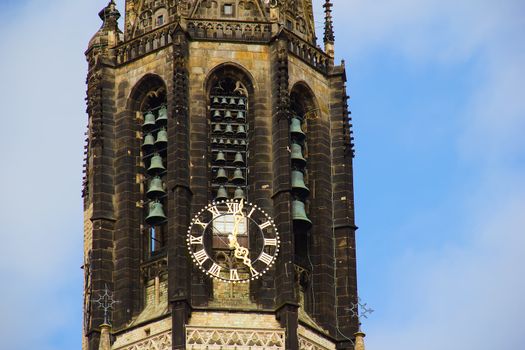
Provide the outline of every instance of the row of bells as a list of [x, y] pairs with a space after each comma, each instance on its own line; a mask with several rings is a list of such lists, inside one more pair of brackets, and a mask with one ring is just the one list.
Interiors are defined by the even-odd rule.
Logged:
[[[234, 159], [233, 164], [239, 166], [243, 166], [245, 162], [244, 163], [243, 155], [239, 152], [237, 152]], [[219, 164], [224, 164], [226, 161], [226, 157], [224, 152], [220, 151], [219, 151], [215, 159], [215, 162]]]
[[242, 137], [246, 136], [246, 131], [244, 126], [240, 125], [238, 126], [236, 131], [234, 132], [232, 124], [227, 124], [224, 131], [223, 130], [221, 124], [215, 124], [213, 131], [214, 134], [219, 134], [223, 133], [226, 135], [231, 135], [235, 134]]
[[144, 121], [142, 125], [143, 129], [145, 130], [149, 130], [153, 129], [158, 126], [163, 126], [167, 125], [168, 118], [167, 114], [167, 110], [166, 106], [162, 106], [159, 110], [158, 113], [158, 117], [156, 118], [154, 114], [150, 111], [145, 113], [144, 117]]
[[245, 122], [246, 119], [245, 114], [243, 111], [238, 111], [236, 116], [234, 119], [232, 113], [230, 110], [226, 110], [223, 116], [220, 110], [211, 110], [213, 111], [212, 118], [215, 120], [220, 120], [224, 117], [224, 120], [231, 120], [235, 119], [238, 122]]
[[[291, 173], [291, 180], [292, 190], [301, 197], [305, 198], [309, 195], [310, 191], [306, 185], [304, 179], [304, 172], [294, 168]], [[310, 226], [312, 223], [306, 214], [305, 203], [298, 199], [292, 201], [292, 217], [295, 223], [305, 226]], [[293, 164], [299, 168], [304, 168], [307, 162], [303, 155], [303, 149], [300, 143], [296, 142], [292, 142], [291, 147], [291, 159]], [[302, 143], [305, 140], [306, 136], [302, 129], [301, 120], [296, 117], [291, 117], [290, 132], [293, 139]]]
[[245, 99], [243, 98], [239, 98], [237, 103], [237, 99], [233, 97], [228, 98], [227, 96], [214, 96], [212, 100], [212, 104], [216, 104], [214, 105], [220, 104], [224, 106], [228, 105], [233, 106], [245, 106]]
[[148, 215], [145, 219], [146, 223], [153, 226], [158, 225], [163, 223], [167, 220], [167, 216], [165, 214], [163, 205], [159, 200], [155, 201], [149, 202]]
[[246, 146], [247, 145], [246, 140], [243, 139], [241, 140], [234, 139], [236, 140], [217, 138], [213, 138], [212, 141], [213, 144], [224, 145], [242, 146]]
[[142, 149], [146, 151], [149, 151], [155, 147], [160, 148], [164, 148], [167, 146], [168, 140], [167, 132], [165, 128], [163, 128], [157, 132], [156, 138], [152, 133], [150, 133], [146, 134], [142, 145]]
[[[215, 201], [227, 200], [228, 198], [228, 193], [225, 187], [221, 185], [217, 191], [217, 194], [215, 198]], [[246, 199], [246, 197], [244, 191], [241, 187], [237, 187], [234, 193], [234, 195], [233, 199], [238, 200], [242, 199]]]
[[293, 137], [300, 140], [304, 140], [306, 138], [306, 134], [303, 131], [301, 125], [301, 120], [295, 117], [292, 117], [291, 119], [290, 132]]
[[152, 156], [151, 160], [150, 165], [147, 170], [147, 174], [154, 176], [166, 171], [166, 169], [163, 163], [163, 158], [157, 153], [156, 153]]
[[[236, 184], [241, 184], [245, 183], [245, 178], [241, 169], [240, 168], [236, 168], [232, 177], [231, 182], [235, 183]], [[218, 169], [215, 179], [216, 182], [221, 183], [228, 182], [229, 178], [225, 169], [221, 167], [221, 168]]]

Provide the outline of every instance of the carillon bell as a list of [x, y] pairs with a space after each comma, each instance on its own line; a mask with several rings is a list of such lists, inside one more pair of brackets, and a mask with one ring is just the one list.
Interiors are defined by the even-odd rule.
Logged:
[[291, 174], [291, 177], [292, 189], [297, 192], [303, 197], [308, 195], [310, 191], [308, 187], [305, 185], [303, 172], [297, 170], [293, 170]]
[[235, 139], [233, 143], [234, 146], [239, 146], [239, 140]]
[[232, 115], [231, 110], [230, 112], [229, 110], [225, 112], [225, 114], [224, 119], [227, 120], [232, 120]]
[[239, 166], [245, 165], [244, 164], [244, 162], [242, 154], [239, 152], [237, 152], [235, 156], [235, 158], [233, 164]]
[[143, 151], [147, 152], [148, 153], [152, 150], [154, 146], [155, 140], [154, 136], [150, 133], [148, 133], [144, 138], [144, 143], [143, 141], [142, 147]]
[[237, 184], [242, 184], [245, 182], [245, 178], [244, 178], [242, 170], [239, 168], [238, 168], [234, 171], [234, 175], [231, 181]]
[[168, 140], [167, 136], [167, 132], [165, 128], [162, 128], [157, 134], [157, 138], [155, 142], [155, 146], [159, 148], [163, 148], [167, 146]]
[[301, 145], [296, 143], [292, 143], [291, 148], [291, 159], [292, 161], [300, 166], [305, 166], [306, 164], [306, 159], [303, 157]]
[[160, 177], [156, 176], [150, 181], [148, 189], [146, 194], [148, 198], [157, 198], [166, 194], [163, 182]]
[[154, 128], [155, 126], [155, 118], [154, 114], [150, 111], [144, 115], [144, 122], [142, 125], [143, 129], [148, 130], [150, 130]]
[[158, 114], [158, 118], [156, 119], [156, 123], [159, 125], [167, 125], [168, 120], [167, 109], [167, 108], [164, 104], [159, 110]]
[[226, 160], [224, 153], [222, 151], [218, 152], [218, 153], [216, 157], [215, 162], [220, 163], [224, 163]]
[[145, 220], [149, 225], [157, 225], [162, 223], [167, 220], [167, 218], [164, 212], [163, 206], [161, 202], [156, 201], [154, 202], [150, 202], [149, 207], [149, 213]]
[[213, 118], [214, 120], [218, 120], [222, 118], [220, 117], [222, 117], [220, 112], [219, 110], [215, 110], [213, 114]]
[[215, 201], [227, 200], [228, 198], [227, 192], [224, 186], [220, 186], [217, 192], [217, 194], [215, 198]]
[[227, 98], [223, 96], [221, 99], [221, 104], [223, 105], [227, 105], [228, 103], [228, 102]]
[[239, 111], [237, 114], [236, 119], [237, 122], [244, 122], [245, 120], [245, 115], [243, 111]]
[[238, 106], [245, 106], [245, 100], [244, 98], [240, 98], [238, 104]]
[[233, 130], [232, 126], [231, 124], [227, 124], [225, 131], [225, 134], [228, 135], [232, 135], [234, 133]]
[[217, 138], [213, 138], [212, 141], [213, 144], [217, 144], [218, 143], [218, 139]]
[[213, 133], [220, 134], [218, 133], [222, 133], [222, 129], [220, 124], [216, 124], [214, 128]]
[[294, 117], [291, 119], [290, 133], [291, 131], [292, 136], [297, 137], [297, 138], [302, 140], [303, 139], [307, 136], [306, 135], [302, 130], [301, 126], [301, 122], [298, 118]]
[[224, 145], [225, 142], [224, 139], [220, 139], [219, 141], [219, 145]]
[[247, 145], [246, 140], [241, 140], [241, 146], [246, 146]]
[[235, 98], [231, 97], [233, 98], [230, 98], [229, 104], [232, 105], [237, 105]]
[[150, 167], [147, 169], [148, 174], [155, 175], [159, 174], [166, 170], [163, 164], [162, 158], [160, 155], [156, 153], [151, 159]]
[[219, 104], [220, 102], [219, 98], [216, 96], [214, 97], [213, 98], [212, 103], [215, 104]]
[[239, 125], [241, 126], [238, 126], [236, 134], [239, 136], [245, 136], [246, 134], [245, 127], [243, 125]]
[[234, 193], [234, 198], [235, 200], [246, 199], [244, 192], [244, 191], [241, 187], [237, 187]]
[[295, 199], [292, 203], [292, 218], [294, 222], [298, 224], [310, 226], [312, 223], [310, 219], [308, 217], [305, 210], [305, 203], [301, 201]]
[[225, 169], [221, 167], [218, 171], [215, 180], [220, 183], [228, 181], [228, 177], [227, 177]]

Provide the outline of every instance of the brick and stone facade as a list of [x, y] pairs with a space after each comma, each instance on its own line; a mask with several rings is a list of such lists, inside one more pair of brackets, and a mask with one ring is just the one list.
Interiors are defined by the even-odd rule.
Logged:
[[[103, 312], [91, 301], [108, 286], [117, 301], [111, 316], [111, 349], [351, 349], [358, 326], [349, 309], [357, 300], [353, 175], [353, 149], [347, 100], [345, 67], [333, 64], [333, 32], [326, 35], [328, 52], [317, 48], [311, 1], [215, 0], [127, 0], [123, 33], [118, 26], [120, 15], [113, 0], [100, 13], [103, 25], [90, 42], [86, 54], [89, 66], [87, 81], [88, 136], [86, 142], [84, 193], [85, 216], [84, 247], [85, 255], [84, 350], [99, 349]], [[228, 284], [211, 280], [193, 265], [186, 246], [186, 233], [192, 217], [213, 200], [208, 171], [210, 162], [209, 97], [211, 87], [223, 77], [238, 81], [246, 91], [250, 114], [248, 118], [249, 164], [247, 179], [249, 199], [273, 217], [281, 235], [281, 249], [275, 266], [259, 280], [246, 284]], [[155, 251], [147, 247], [150, 232], [145, 221], [147, 161], [142, 154], [144, 111], [166, 105], [168, 145], [163, 155], [166, 169], [164, 180], [166, 195], [164, 208], [167, 220]], [[306, 179], [310, 192], [304, 204], [312, 227], [303, 227], [294, 223], [290, 152], [290, 119], [296, 115], [301, 118], [308, 139], [304, 154], [308, 161]]]

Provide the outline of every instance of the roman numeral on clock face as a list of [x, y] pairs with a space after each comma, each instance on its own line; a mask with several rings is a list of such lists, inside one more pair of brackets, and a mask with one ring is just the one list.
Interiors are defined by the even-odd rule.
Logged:
[[264, 241], [264, 245], [267, 246], [277, 246], [277, 239], [275, 239], [265, 238]]
[[231, 270], [230, 271], [230, 280], [235, 281], [239, 281], [240, 279], [238, 272], [238, 270], [237, 269], [233, 269]]
[[202, 245], [203, 243], [203, 236], [198, 237], [190, 236], [190, 244], [198, 244]]
[[222, 269], [222, 267], [214, 263], [210, 269], [208, 271], [209, 273], [218, 277], [219, 277], [220, 273]]
[[194, 223], [200, 226], [204, 229], [207, 227], [208, 223], [205, 223], [201, 222], [198, 218]]
[[235, 213], [239, 212], [240, 205], [238, 205], [240, 204], [235, 202], [233, 203], [226, 203], [226, 204], [228, 208], [228, 213]]
[[273, 257], [263, 252], [259, 258], [259, 260], [266, 264], [266, 265], [270, 265], [273, 259]]
[[262, 230], [272, 225], [271, 222], [272, 221], [267, 221], [264, 223], [259, 225], [259, 228]]
[[211, 214], [212, 212], [213, 218], [220, 216], [221, 214], [218, 209], [214, 206], [211, 207], [207, 209]]
[[202, 263], [206, 261], [209, 257], [207, 255], [205, 250], [203, 249], [199, 251], [195, 253], [194, 252], [194, 256], [197, 262], [202, 265]]

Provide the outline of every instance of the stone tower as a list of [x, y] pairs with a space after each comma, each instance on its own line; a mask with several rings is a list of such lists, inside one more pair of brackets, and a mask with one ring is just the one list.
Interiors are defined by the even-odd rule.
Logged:
[[[334, 65], [334, 37], [329, 0], [325, 4], [324, 50], [317, 45], [311, 0], [126, 0], [123, 20], [113, 0], [98, 14], [104, 23], [89, 43], [86, 55], [88, 63], [87, 94], [88, 128], [85, 153], [84, 202], [85, 281], [83, 349], [352, 349], [359, 323], [351, 315], [352, 304], [357, 301], [353, 177], [353, 150], [344, 65]], [[95, 301], [108, 290], [116, 302], [108, 315]]]

